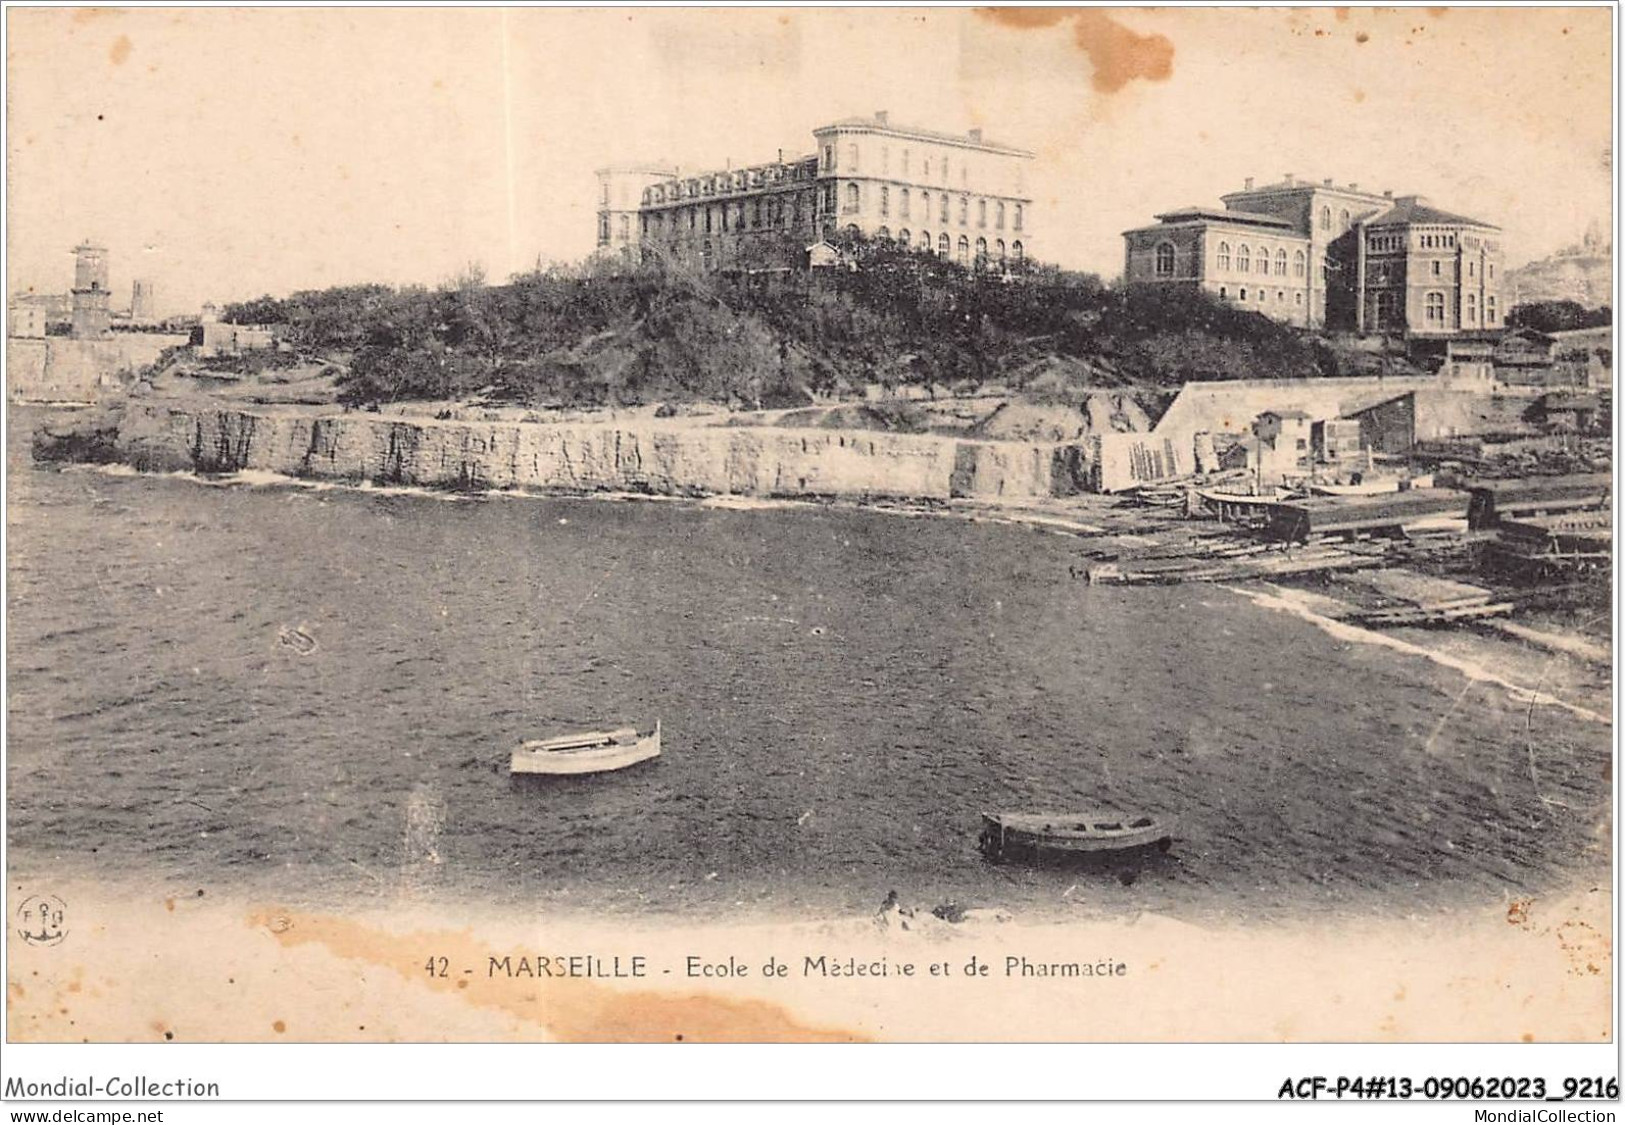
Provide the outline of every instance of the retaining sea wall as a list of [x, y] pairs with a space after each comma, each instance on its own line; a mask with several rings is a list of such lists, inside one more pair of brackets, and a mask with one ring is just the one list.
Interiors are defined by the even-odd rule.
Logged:
[[945, 501], [954, 497], [1018, 500], [1071, 494], [1085, 487], [1090, 452], [1079, 444], [967, 441], [947, 437], [848, 430], [713, 427], [651, 422], [543, 423], [409, 419], [359, 413], [310, 413], [233, 409], [132, 400], [116, 409], [40, 428], [33, 446], [37, 459], [122, 462], [147, 471], [230, 472], [256, 470], [298, 477], [452, 488], [640, 492], [661, 495], [734, 495], [772, 497], [900, 498]]

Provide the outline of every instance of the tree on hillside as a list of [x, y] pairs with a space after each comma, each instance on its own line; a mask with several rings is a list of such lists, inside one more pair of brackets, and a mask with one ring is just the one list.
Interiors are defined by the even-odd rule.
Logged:
[[1611, 307], [1605, 306], [1592, 310], [1572, 300], [1557, 300], [1525, 303], [1514, 307], [1507, 315], [1506, 322], [1510, 328], [1528, 328], [1542, 332], [1554, 332], [1611, 325]]
[[227, 323], [241, 325], [262, 325], [287, 323], [287, 309], [285, 303], [267, 295], [249, 301], [229, 303], [223, 309], [221, 319]]

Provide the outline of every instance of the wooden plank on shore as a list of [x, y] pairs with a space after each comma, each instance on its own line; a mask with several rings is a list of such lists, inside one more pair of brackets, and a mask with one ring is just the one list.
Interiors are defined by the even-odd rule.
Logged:
[[1522, 640], [1547, 650], [1574, 656], [1589, 663], [1606, 668], [1612, 668], [1612, 653], [1609, 647], [1591, 642], [1579, 637], [1554, 634], [1507, 621], [1484, 622], [1485, 627]]
[[1351, 623], [1365, 626], [1384, 625], [1392, 626], [1440, 624], [1458, 620], [1489, 617], [1509, 613], [1516, 607], [1510, 602], [1468, 606], [1451, 609], [1407, 608], [1354, 613], [1345, 619]]

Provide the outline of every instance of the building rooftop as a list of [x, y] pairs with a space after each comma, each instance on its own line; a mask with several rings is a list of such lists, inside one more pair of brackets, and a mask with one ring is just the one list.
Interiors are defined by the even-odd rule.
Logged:
[[871, 116], [843, 118], [815, 129], [814, 134], [837, 128], [863, 128], [898, 136], [952, 143], [968, 147], [1029, 157], [1034, 156], [1032, 152], [1010, 145], [985, 139], [980, 128], [972, 129], [965, 133], [950, 133], [890, 122], [888, 112], [880, 111]]
[[1433, 207], [1421, 196], [1407, 196], [1395, 200], [1393, 206], [1386, 211], [1366, 221], [1367, 227], [1383, 227], [1419, 224], [1473, 226], [1491, 230], [1500, 230], [1493, 224], [1443, 211]]
[[1167, 223], [1198, 220], [1223, 221], [1246, 225], [1266, 226], [1288, 230], [1294, 229], [1294, 224], [1286, 218], [1276, 215], [1221, 208], [1215, 208], [1192, 205], [1155, 215], [1159, 221]]
[[1612, 325], [1603, 325], [1586, 328], [1554, 331], [1546, 334], [1550, 337], [1561, 342], [1583, 339], [1591, 339], [1604, 340], [1612, 337], [1614, 329]]
[[642, 163], [634, 162], [612, 164], [596, 169], [596, 174], [619, 173], [641, 174], [674, 178], [678, 175], [678, 171], [675, 167], [660, 163]]
[[1383, 193], [1361, 190], [1357, 184], [1338, 185], [1330, 177], [1317, 182], [1299, 178], [1292, 174], [1286, 174], [1280, 181], [1255, 188], [1252, 178], [1246, 179], [1242, 191], [1229, 193], [1221, 198], [1227, 200], [1233, 197], [1271, 193], [1297, 192], [1307, 190], [1323, 190], [1356, 195], [1376, 201], [1383, 201], [1391, 197]]

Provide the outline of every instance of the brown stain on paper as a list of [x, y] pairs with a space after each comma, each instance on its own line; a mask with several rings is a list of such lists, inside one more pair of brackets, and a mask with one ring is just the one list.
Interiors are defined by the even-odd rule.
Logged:
[[[786, 1043], [867, 1042], [868, 1038], [857, 1033], [816, 1027], [798, 1021], [781, 1005], [754, 999], [740, 1000], [696, 993], [668, 994], [611, 987], [590, 979], [531, 977], [516, 979], [481, 975], [489, 957], [534, 957], [534, 950], [496, 950], [479, 945], [467, 931], [394, 933], [344, 918], [273, 910], [250, 914], [249, 925], [272, 935], [285, 949], [314, 944], [339, 957], [381, 966], [435, 992], [456, 997], [475, 1007], [499, 1011], [541, 1027], [562, 1042], [765, 1042]], [[457, 965], [476, 968], [475, 974], [431, 978], [423, 969], [425, 948]]]
[[113, 66], [120, 66], [127, 60], [131, 53], [133, 45], [129, 37], [121, 34], [114, 42], [109, 51], [109, 60]]
[[1049, 8], [978, 8], [977, 15], [1007, 28], [1022, 30], [1054, 27], [1068, 21], [1072, 24], [1075, 45], [1089, 57], [1093, 69], [1092, 82], [1094, 89], [1103, 93], [1115, 93], [1133, 80], [1164, 81], [1172, 75], [1175, 49], [1172, 41], [1160, 34], [1141, 35], [1119, 23], [1103, 10], [1090, 8], [1053, 7]]

